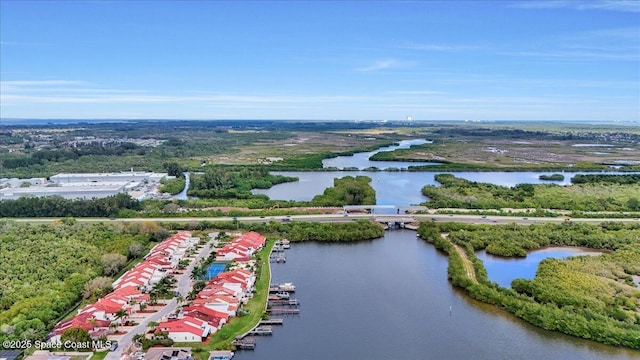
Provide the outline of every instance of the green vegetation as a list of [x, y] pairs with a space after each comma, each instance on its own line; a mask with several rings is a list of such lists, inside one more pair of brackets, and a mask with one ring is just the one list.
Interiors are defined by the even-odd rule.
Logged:
[[553, 174], [551, 175], [540, 175], [539, 178], [540, 180], [551, 181], [563, 181], [565, 178], [565, 176], [561, 174]]
[[58, 196], [48, 197], [23, 197], [13, 200], [6, 200], [0, 201], [0, 217], [111, 217], [115, 216], [121, 212], [129, 210], [134, 212], [140, 209], [140, 205], [138, 201], [132, 199], [128, 194], [118, 194], [105, 198], [88, 200], [76, 199], [66, 199]]
[[162, 184], [159, 190], [162, 193], [168, 193], [172, 195], [175, 195], [181, 192], [185, 188], [186, 181], [184, 177], [178, 177], [173, 179], [168, 179], [164, 178], [160, 180], [161, 184]]
[[[560, 186], [553, 184], [520, 184], [512, 188], [485, 183], [474, 182], [459, 178], [449, 174], [439, 174], [434, 177], [442, 186], [426, 185], [422, 190], [423, 195], [429, 197], [430, 201], [424, 205], [434, 208], [498, 209], [505, 208], [525, 208], [562, 209], [576, 211], [636, 211], [636, 203], [630, 199], [636, 199], [640, 193], [640, 183], [621, 185], [609, 183], [593, 183], [568, 186]], [[610, 175], [614, 177], [620, 175]]]
[[[272, 221], [264, 224], [257, 223], [215, 222], [205, 221], [187, 223], [188, 230], [203, 230], [213, 228], [225, 230], [236, 230], [237, 228], [249, 231], [255, 231], [264, 234], [269, 234], [279, 237], [286, 238], [292, 241], [348, 242], [375, 239], [384, 235], [384, 229], [377, 223], [365, 220], [358, 220], [358, 221], [339, 223], [318, 223], [293, 221], [284, 223]], [[162, 226], [169, 229], [183, 229], [186, 225], [177, 223], [163, 223]]]
[[371, 181], [371, 177], [361, 176], [354, 177], [346, 176], [342, 178], [334, 178], [334, 186], [326, 189], [322, 195], [315, 196], [311, 202], [313, 206], [332, 206], [355, 205], [368, 205], [376, 203], [375, 190], [370, 186]]
[[195, 196], [203, 198], [231, 198], [248, 199], [256, 196], [251, 193], [251, 189], [257, 188], [264, 189], [269, 188], [276, 184], [287, 182], [297, 181], [297, 178], [288, 177], [277, 175], [272, 175], [266, 167], [256, 167], [252, 169], [245, 167], [208, 167], [203, 175], [195, 174], [191, 175], [191, 183], [188, 192], [189, 196]]
[[630, 185], [634, 185], [640, 184], [640, 174], [611, 175], [607, 174], [594, 174], [582, 175], [580, 174], [575, 176], [570, 180], [574, 184], [607, 184]]
[[125, 259], [133, 243], [147, 246], [158, 227], [145, 224], [80, 224], [71, 219], [44, 225], [25, 225], [0, 221], [0, 325], [3, 329], [0, 333], [0, 340], [11, 339], [41, 340], [65, 312], [83, 298], [83, 290], [89, 298], [100, 293], [101, 289], [86, 285], [90, 280], [106, 273], [119, 270], [112, 267], [109, 258], [103, 258], [103, 254], [114, 254]]
[[[388, 152], [379, 152], [369, 159], [383, 161], [433, 161], [439, 164], [431, 166], [412, 166], [409, 171], [561, 171], [599, 171], [612, 170], [612, 165], [621, 171], [639, 171], [640, 167], [634, 154], [626, 149], [636, 147], [640, 139], [640, 131], [626, 127], [538, 123], [504, 123], [491, 124], [435, 124], [430, 127], [425, 126], [421, 131], [415, 131], [416, 135], [432, 139], [432, 143], [415, 145], [408, 149], [398, 149]], [[606, 152], [595, 153], [588, 143], [610, 144]]]
[[[598, 225], [568, 223], [556, 225], [507, 226], [469, 225], [450, 223], [422, 223], [418, 231], [419, 235], [449, 255], [448, 275], [454, 285], [465, 288], [470, 296], [478, 300], [499, 306], [519, 317], [539, 327], [613, 345], [640, 349], [640, 313], [638, 309], [640, 290], [634, 286], [631, 275], [640, 275], [640, 224], [605, 223]], [[613, 250], [609, 253], [592, 257], [585, 256], [560, 260], [548, 259], [541, 262], [534, 280], [515, 279], [512, 284], [513, 289], [502, 288], [488, 280], [483, 264], [475, 255], [475, 250], [485, 248], [489, 252], [501, 254], [517, 254], [524, 249], [531, 249], [549, 245], [574, 245]], [[462, 256], [453, 249], [454, 243], [466, 250], [464, 255], [473, 262], [477, 283], [467, 276]], [[448, 233], [448, 238], [444, 238], [440, 233]]]

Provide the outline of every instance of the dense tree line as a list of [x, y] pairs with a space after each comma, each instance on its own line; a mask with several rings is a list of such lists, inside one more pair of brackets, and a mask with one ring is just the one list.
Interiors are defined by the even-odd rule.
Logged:
[[313, 206], [332, 206], [355, 205], [370, 205], [376, 203], [376, 199], [375, 190], [370, 186], [371, 178], [364, 176], [356, 176], [355, 178], [350, 176], [346, 176], [342, 178], [334, 178], [334, 186], [326, 189], [322, 195], [318, 195], [313, 198], [311, 202]]
[[[450, 174], [439, 174], [434, 177], [442, 186], [426, 185], [422, 190], [423, 195], [429, 197], [430, 201], [422, 205], [434, 208], [498, 209], [505, 208], [527, 208], [560, 209], [576, 211], [635, 211], [640, 209], [640, 183], [626, 184], [613, 184], [614, 178], [609, 178], [609, 183], [597, 182], [565, 186], [561, 186], [553, 184], [519, 184], [511, 188], [487, 183], [476, 182], [456, 177]], [[627, 175], [608, 175], [615, 177]]]
[[84, 156], [94, 155], [115, 156], [123, 156], [129, 154], [144, 155], [145, 149], [131, 143], [126, 143], [111, 147], [103, 146], [95, 146], [71, 148], [49, 149], [45, 149], [36, 151], [27, 156], [3, 156], [1, 160], [5, 169], [12, 169], [31, 166], [38, 164], [44, 164], [47, 162], [63, 162], [67, 160], [76, 160]]
[[[158, 227], [147, 224], [86, 224], [78, 223], [71, 219], [45, 225], [29, 225], [0, 221], [0, 340], [11, 339], [24, 339], [35, 340], [42, 339], [46, 334], [65, 313], [84, 296], [88, 298], [101, 294], [113, 279], [89, 284], [89, 281], [102, 275], [112, 275], [118, 272], [128, 259], [132, 259], [137, 247], [147, 247]], [[117, 267], [111, 262], [115, 260]]]
[[[640, 292], [634, 285], [631, 276], [640, 274], [640, 227], [636, 224], [606, 223], [599, 225], [577, 224], [546, 225], [527, 232], [526, 226], [495, 226], [493, 231], [487, 226], [457, 224], [422, 223], [418, 231], [421, 237], [449, 255], [448, 275], [454, 285], [465, 288], [470, 296], [481, 301], [499, 306], [519, 317], [539, 327], [614, 345], [640, 349], [640, 314], [637, 309]], [[475, 255], [476, 246], [486, 246], [488, 252], [490, 244], [500, 243], [506, 239], [515, 243], [519, 242], [521, 236], [524, 242], [538, 242], [539, 246], [552, 245], [585, 245], [601, 249], [614, 249], [609, 253], [591, 257], [587, 256], [564, 259], [547, 259], [540, 263], [536, 276], [533, 280], [517, 279], [512, 282], [513, 289], [502, 288], [488, 280], [483, 264]], [[453, 242], [466, 249], [466, 256], [473, 261], [477, 283], [467, 277], [461, 257], [453, 248]], [[449, 233], [446, 240], [440, 233]], [[548, 242], [541, 238], [553, 239]], [[530, 245], [520, 245], [524, 248]]]
[[578, 174], [571, 179], [572, 184], [612, 184], [625, 185], [640, 184], [640, 174], [625, 174], [621, 175], [601, 174]]
[[244, 199], [252, 197], [251, 190], [255, 188], [264, 189], [269, 188], [277, 184], [286, 182], [297, 181], [297, 178], [288, 177], [279, 175], [272, 175], [266, 167], [225, 167], [218, 166], [207, 168], [204, 174], [193, 174], [190, 179], [189, 195], [205, 198], [239, 198]]
[[0, 201], [0, 217], [110, 217], [115, 216], [120, 212], [124, 210], [129, 210], [136, 211], [140, 210], [140, 203], [126, 194], [119, 194], [109, 197], [89, 200], [77, 199], [66, 199], [58, 196], [46, 197], [23, 197], [13, 200], [6, 200]]
[[[284, 223], [272, 221], [268, 223], [218, 222], [203, 221], [190, 223], [186, 226], [190, 230], [205, 230], [215, 228], [215, 229], [230, 230], [243, 229], [249, 231], [255, 231], [265, 234], [273, 234], [294, 241], [348, 242], [375, 239], [384, 235], [384, 228], [377, 223], [365, 220], [357, 220], [359, 221], [340, 223], [317, 223], [293, 221]], [[166, 228], [175, 230], [185, 228], [184, 224], [172, 223], [165, 223], [161, 225]]]

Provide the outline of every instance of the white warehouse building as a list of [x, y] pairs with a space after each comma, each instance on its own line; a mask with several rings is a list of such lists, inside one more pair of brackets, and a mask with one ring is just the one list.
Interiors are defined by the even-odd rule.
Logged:
[[167, 177], [167, 173], [139, 172], [123, 172], [121, 173], [80, 173], [58, 174], [50, 177], [50, 182], [38, 183], [31, 182], [29, 187], [16, 186], [20, 181], [13, 183], [5, 182], [4, 188], [0, 189], [0, 200], [11, 200], [27, 196], [35, 197], [48, 196], [59, 196], [69, 199], [87, 199], [108, 197], [121, 193], [144, 193], [156, 187], [162, 177]]

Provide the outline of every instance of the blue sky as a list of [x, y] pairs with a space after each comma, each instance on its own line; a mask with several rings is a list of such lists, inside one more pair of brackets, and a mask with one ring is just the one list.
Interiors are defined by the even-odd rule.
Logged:
[[407, 116], [425, 120], [579, 120], [640, 121], [640, 1], [557, 0], [519, 1], [318, 2], [122, 1], [0, 1], [0, 118], [146, 119], [403, 119]]

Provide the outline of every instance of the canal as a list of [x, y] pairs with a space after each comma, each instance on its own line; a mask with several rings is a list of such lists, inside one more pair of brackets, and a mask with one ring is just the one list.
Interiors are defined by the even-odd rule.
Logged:
[[285, 317], [285, 325], [274, 327], [274, 336], [257, 338], [256, 351], [239, 351], [234, 358], [241, 359], [528, 359], [629, 359], [640, 357], [640, 352], [617, 348], [536, 328], [495, 307], [474, 301], [452, 286], [446, 278], [447, 258], [409, 230], [392, 230], [380, 239], [350, 244], [297, 243], [287, 252], [287, 264], [272, 264], [273, 282], [294, 282], [296, 286], [295, 298], [301, 301], [301, 315]]

